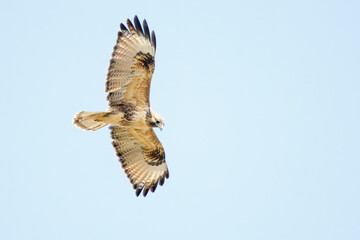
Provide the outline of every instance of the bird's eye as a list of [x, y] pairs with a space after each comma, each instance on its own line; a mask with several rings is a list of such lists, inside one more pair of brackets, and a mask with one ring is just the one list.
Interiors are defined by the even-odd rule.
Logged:
[[159, 124], [161, 122], [158, 120], [156, 120], [156, 123]]

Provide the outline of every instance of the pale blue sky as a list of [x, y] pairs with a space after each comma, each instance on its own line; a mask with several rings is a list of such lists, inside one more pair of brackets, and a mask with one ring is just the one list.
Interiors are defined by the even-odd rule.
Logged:
[[[234, 239], [249, 240], [360, 239], [360, 110], [360, 6], [359, 1], [179, 1], [119, 1], [8, 1], [1, 3], [0, 14], [1, 35], [0, 74], [1, 133], [0, 170], [0, 240], [158, 239]], [[165, 148], [171, 178], [153, 194], [137, 198], [112, 149], [108, 127], [95, 132], [85, 132], [72, 125], [72, 118], [79, 110], [100, 111], [108, 108], [104, 91], [105, 75], [120, 23], [136, 15], [146, 19], [157, 36], [156, 68], [151, 91], [151, 106], [164, 117], [166, 124], [164, 131], [156, 131]]]

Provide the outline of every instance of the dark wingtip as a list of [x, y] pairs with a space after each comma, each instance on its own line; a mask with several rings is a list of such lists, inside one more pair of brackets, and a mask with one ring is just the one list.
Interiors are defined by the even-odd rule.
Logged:
[[158, 183], [155, 183], [157, 184], [152, 185], [150, 189], [151, 192], [154, 192], [156, 190]]
[[165, 174], [165, 176], [168, 180], [169, 176], [169, 171], [167, 170]]
[[129, 32], [125, 25], [122, 23], [120, 25], [120, 29], [123, 31]]
[[142, 27], [138, 18], [137, 15], [135, 15], [134, 20], [135, 25], [137, 33], [144, 36], [144, 33]]
[[128, 175], [128, 179], [129, 177], [130, 179], [131, 184], [134, 184], [135, 180], [134, 178], [130, 178], [130, 174], [131, 176], [130, 172]]
[[150, 40], [150, 33], [148, 25], [146, 19], [143, 20], [143, 25], [145, 36], [146, 39]]
[[165, 180], [164, 176], [161, 176], [160, 180], [159, 181], [160, 186], [162, 186], [163, 185]]
[[151, 41], [154, 46], [154, 47], [156, 51], [156, 38], [155, 33], [153, 30], [151, 33], [151, 38], [152, 40]]
[[133, 31], [137, 31], [136, 30], [130, 19], [127, 19], [127, 25], [130, 32], [133, 33]]
[[139, 196], [142, 190], [142, 188], [140, 189], [136, 189], [136, 193], [135, 191], [137, 198]]
[[149, 188], [144, 188], [143, 193], [143, 195], [145, 198], [148, 193], [149, 191]]

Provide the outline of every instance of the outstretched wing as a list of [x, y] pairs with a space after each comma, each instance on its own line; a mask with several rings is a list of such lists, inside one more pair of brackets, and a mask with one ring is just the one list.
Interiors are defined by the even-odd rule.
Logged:
[[138, 129], [126, 128], [115, 126], [110, 126], [113, 141], [112, 143], [118, 156], [123, 168], [134, 188], [138, 197], [142, 190], [145, 197], [150, 189], [153, 193], [154, 192], [158, 184], [163, 185], [165, 178], [169, 178], [169, 174], [165, 159], [165, 153], [163, 147], [152, 128], [144, 129]]
[[119, 104], [128, 103], [138, 105], [149, 106], [149, 96], [151, 79], [153, 74], [155, 65], [154, 60], [156, 44], [155, 34], [152, 30], [151, 37], [146, 20], [143, 21], [143, 30], [137, 15], [134, 18], [135, 27], [129, 19], [127, 19], [128, 30], [122, 23], [120, 26], [121, 30], [118, 34], [118, 38], [111, 58], [106, 81], [106, 92], [108, 92], [107, 101], [108, 99], [110, 108], [116, 108]]

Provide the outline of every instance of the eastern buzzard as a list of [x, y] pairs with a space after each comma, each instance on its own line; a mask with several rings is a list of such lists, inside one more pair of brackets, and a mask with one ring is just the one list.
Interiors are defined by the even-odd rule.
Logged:
[[153, 193], [158, 184], [163, 185], [165, 178], [169, 178], [169, 174], [167, 166], [165, 162], [165, 153], [162, 145], [152, 128], [155, 127], [164, 128], [164, 122], [162, 117], [151, 109], [149, 101], [150, 86], [155, 64], [154, 60], [156, 47], [156, 40], [154, 31], [150, 32], [146, 20], [143, 21], [143, 29], [137, 16], [135, 16], [134, 21], [135, 27], [129, 19], [127, 19], [127, 29], [124, 24], [120, 25], [121, 30], [118, 34], [117, 41], [112, 54], [106, 80], [106, 87], [105, 91], [108, 92], [107, 99], [109, 103], [109, 109], [104, 112], [89, 112], [81, 111], [74, 118], [73, 123], [81, 129], [94, 131], [111, 123], [111, 136], [113, 140], [112, 144], [126, 174], [136, 191], [137, 197], [142, 192], [145, 197], [150, 189]]

